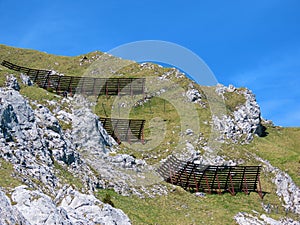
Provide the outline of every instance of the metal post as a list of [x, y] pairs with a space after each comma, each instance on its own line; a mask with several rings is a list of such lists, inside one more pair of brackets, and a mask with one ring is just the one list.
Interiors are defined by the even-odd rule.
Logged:
[[60, 91], [60, 84], [61, 76], [58, 76], [58, 80], [56, 88], [56, 92]]
[[263, 199], [263, 197], [261, 185], [260, 177], [258, 174], [258, 182], [259, 186], [258, 193], [261, 199]]
[[171, 184], [173, 184], [173, 177], [170, 165], [170, 161], [168, 164], [169, 170], [169, 172]]
[[197, 182], [195, 173], [193, 173], [194, 181], [196, 188], [196, 192], [200, 191], [199, 190], [198, 182]]
[[95, 85], [97, 78], [93, 78], [93, 89], [92, 92], [94, 96], [96, 92], [95, 91]]
[[[33, 81], [35, 83], [39, 74], [39, 70], [38, 70], [35, 77]], [[30, 69], [29, 70], [27, 75], [29, 75]]]
[[228, 189], [232, 196], [235, 195], [234, 187], [231, 174], [230, 172], [229, 176], [230, 180], [231, 188]]
[[189, 181], [188, 176], [186, 170], [187, 166], [188, 168], [189, 163], [188, 161], [184, 168], [184, 171], [186, 179], [185, 189], [187, 189], [189, 186]]
[[131, 120], [129, 120], [127, 132], [126, 137], [128, 143], [131, 144], [130, 137], [130, 130], [131, 132], [130, 128]]
[[218, 175], [216, 175], [216, 178], [218, 186], [218, 193], [219, 195], [223, 192], [221, 192], [221, 187], [220, 182], [218, 178]]
[[247, 182], [245, 175], [243, 180], [244, 180], [243, 184], [244, 182], [243, 187], [243, 189], [242, 189], [247, 196], [249, 194]]
[[[44, 90], [45, 89], [49, 78], [49, 74], [47, 74], [45, 81], [43, 85]], [[47, 87], [48, 89], [48, 86]]]
[[120, 79], [118, 77], [117, 79], [118, 83], [117, 81], [118, 88], [117, 92], [119, 93], [117, 93], [119, 97], [120, 95]]
[[210, 187], [209, 182], [206, 175], [205, 176], [205, 172], [204, 171], [204, 175], [206, 182], [206, 184], [208, 189], [207, 193], [211, 194], [211, 190]]
[[71, 93], [72, 96], [72, 90], [71, 85], [73, 78], [71, 75], [70, 80], [67, 91]]

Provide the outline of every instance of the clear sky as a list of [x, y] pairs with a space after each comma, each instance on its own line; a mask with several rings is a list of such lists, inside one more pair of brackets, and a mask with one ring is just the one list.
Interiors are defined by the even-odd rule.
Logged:
[[219, 82], [225, 85], [245, 86], [253, 90], [261, 107], [263, 117], [274, 121], [275, 125], [290, 126], [300, 126], [300, 0], [262, 0], [242, 1], [238, 0], [216, 1], [193, 0], [189, 1], [163, 0], [129, 0], [125, 1], [117, 0], [77, 0], [51, 0], [47, 1], [33, 0], [0, 0], [0, 43], [12, 46], [39, 50], [55, 54], [72, 56], [97, 50], [106, 51], [125, 43], [142, 40], [162, 40], [176, 43], [189, 49], [201, 57], [208, 65], [214, 73]]

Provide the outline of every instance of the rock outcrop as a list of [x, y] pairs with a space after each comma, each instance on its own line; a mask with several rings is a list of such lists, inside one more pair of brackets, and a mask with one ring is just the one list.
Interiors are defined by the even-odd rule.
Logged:
[[292, 179], [288, 174], [273, 166], [267, 161], [262, 159], [262, 158], [256, 156], [256, 159], [264, 164], [264, 171], [268, 173], [275, 174], [275, 178], [274, 176], [273, 181], [277, 188], [276, 193], [280, 198], [283, 204], [283, 206], [286, 210], [300, 215], [300, 188], [294, 183]]
[[299, 225], [300, 223], [299, 221], [294, 221], [294, 220], [289, 218], [285, 218], [280, 220], [275, 220], [269, 217], [264, 214], [260, 215], [252, 215], [248, 213], [242, 212], [241, 212], [234, 216], [235, 221], [239, 224], [242, 225]]
[[[232, 115], [224, 115], [220, 118], [216, 116], [213, 116], [213, 123], [215, 127], [221, 134], [219, 141], [223, 142], [227, 140], [231, 140], [235, 143], [239, 142], [244, 143], [249, 143], [253, 138], [254, 134], [262, 135], [261, 115], [260, 108], [256, 101], [255, 96], [250, 90], [246, 89], [241, 93], [238, 94], [243, 94], [246, 100], [244, 104], [240, 106], [234, 111]], [[215, 89], [218, 94], [222, 95], [226, 92], [233, 92], [237, 90], [232, 86], [226, 87], [220, 85]]]
[[96, 224], [115, 225], [113, 224], [127, 225], [131, 224], [130, 219], [126, 216], [122, 210], [113, 208], [112, 206], [103, 203], [92, 195], [83, 194], [71, 188], [64, 188], [59, 191], [58, 194], [54, 200], [49, 196], [37, 190], [30, 190], [24, 185], [15, 188], [11, 195], [11, 200], [0, 190], [0, 222], [4, 225], [22, 224], [26, 225], [43, 224], [49, 224], [47, 225], [58, 224], [70, 225], [77, 224], [87, 224], [92, 225]]
[[55, 162], [65, 167], [70, 171], [83, 179], [86, 187], [95, 187], [97, 180], [87, 166], [81, 159], [70, 139], [64, 134], [58, 121], [47, 108], [39, 104], [35, 105], [36, 110], [33, 110], [28, 101], [18, 92], [10, 88], [8, 89], [0, 89], [0, 97], [2, 100], [0, 107], [0, 114], [1, 118], [0, 125], [0, 156], [13, 164], [15, 169], [27, 185], [35, 186], [35, 182], [32, 182], [33, 178], [39, 181], [52, 193], [55, 193], [55, 189], [61, 186], [60, 180], [55, 174]]
[[31, 225], [25, 218], [18, 210], [16, 207], [12, 206], [11, 201], [5, 194], [4, 192], [0, 190], [0, 224], [3, 225], [13, 225], [18, 224]]
[[186, 94], [187, 97], [190, 102], [198, 103], [201, 102], [202, 97], [198, 90], [194, 89], [191, 89], [187, 91]]

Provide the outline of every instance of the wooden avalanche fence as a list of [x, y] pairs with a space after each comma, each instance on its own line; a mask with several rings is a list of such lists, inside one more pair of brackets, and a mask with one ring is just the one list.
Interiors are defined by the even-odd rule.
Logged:
[[29, 76], [30, 78], [37, 77], [41, 76], [41, 77], [50, 75], [52, 71], [44, 70], [33, 69], [16, 65], [5, 60], [3, 60], [1, 64], [1, 65], [10, 69], [16, 71], [23, 73]]
[[109, 135], [111, 135], [116, 141], [119, 145], [122, 141], [131, 143], [141, 141], [143, 144], [144, 138], [144, 133], [143, 135], [144, 130], [145, 120], [131, 119], [108, 118], [105, 117], [100, 117], [100, 120], [104, 128], [105, 128]]
[[260, 180], [260, 166], [224, 166], [202, 165], [187, 161], [187, 162], [178, 159], [174, 156], [170, 156], [158, 169], [158, 173], [163, 177], [165, 181], [182, 187], [187, 190], [196, 191], [204, 191], [208, 193], [219, 193], [219, 194], [229, 191], [233, 196], [237, 192], [243, 192], [248, 195], [251, 192], [257, 192], [262, 199], [263, 197]]
[[144, 94], [145, 84], [145, 78], [103, 78], [83, 77], [67, 76], [51, 75], [51, 71], [45, 70], [32, 69], [30, 68], [19, 66], [4, 60], [1, 65], [8, 68], [12, 70], [18, 71], [25, 74], [29, 76], [31, 80], [35, 83], [40, 87], [60, 94], [67, 93], [72, 95], [76, 93], [79, 94], [93, 95], [97, 96], [101, 95], [105, 95], [109, 96], [114, 95], [131, 95]]

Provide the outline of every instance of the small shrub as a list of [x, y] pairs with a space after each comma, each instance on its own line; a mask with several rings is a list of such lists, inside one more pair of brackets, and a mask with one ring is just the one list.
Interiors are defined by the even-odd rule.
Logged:
[[111, 199], [111, 195], [107, 193], [106, 193], [105, 197], [102, 199], [103, 203], [111, 205], [113, 208], [114, 206], [114, 204]]

